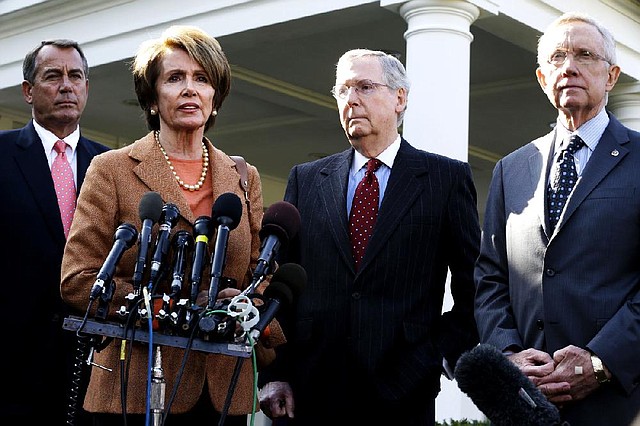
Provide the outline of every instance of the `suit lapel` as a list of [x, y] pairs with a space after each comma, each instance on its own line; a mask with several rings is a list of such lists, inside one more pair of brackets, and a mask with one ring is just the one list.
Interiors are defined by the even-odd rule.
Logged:
[[348, 222], [346, 206], [346, 195], [348, 175], [354, 151], [350, 149], [343, 152], [318, 172], [321, 176], [320, 181], [320, 194], [325, 211], [325, 215], [328, 219], [330, 224], [329, 228], [336, 245], [346, 264], [353, 268], [354, 266], [348, 227]]
[[619, 164], [629, 151], [624, 145], [630, 140], [626, 134], [620, 133], [623, 129], [621, 125], [614, 117], [610, 116], [610, 122], [605, 130], [575, 187], [567, 202], [566, 210], [558, 224], [558, 230], [569, 220], [578, 207], [593, 190], [607, 175], [611, 170]]
[[[547, 185], [550, 169], [550, 163], [553, 157], [552, 149], [555, 139], [555, 131], [553, 131], [533, 143], [539, 151], [530, 156], [529, 161], [530, 184], [536, 186], [535, 194], [531, 201], [533, 210], [538, 212], [540, 223], [543, 228], [547, 238], [550, 238], [553, 231], [549, 229], [549, 224], [547, 218]], [[528, 191], [523, 191], [523, 193], [528, 193]]]
[[417, 150], [403, 139], [392, 169], [373, 233], [369, 241], [361, 266], [362, 271], [372, 261], [391, 237], [403, 217], [416, 200], [425, 190], [422, 180], [429, 173], [422, 156], [417, 154]]
[[195, 219], [185, 198], [182, 194], [179, 186], [174, 184], [175, 179], [164, 158], [154, 139], [152, 131], [141, 139], [139, 143], [134, 145], [129, 154], [133, 158], [140, 162], [134, 168], [134, 172], [148, 187], [150, 191], [158, 192], [165, 203], [172, 203], [177, 206], [182, 216], [192, 224]]
[[77, 191], [79, 195], [79, 193], [91, 160], [94, 156], [100, 153], [90, 145], [89, 140], [81, 136], [79, 140], [78, 145], [76, 150], [77, 168]]
[[54, 239], [62, 246], [65, 244], [65, 239], [56, 195], [47, 159], [43, 149], [42, 144], [31, 121], [29, 124], [23, 128], [17, 143], [18, 147], [16, 151], [15, 160], [18, 168], [24, 178], [25, 185], [29, 190], [36, 203], [47, 226], [50, 229]]

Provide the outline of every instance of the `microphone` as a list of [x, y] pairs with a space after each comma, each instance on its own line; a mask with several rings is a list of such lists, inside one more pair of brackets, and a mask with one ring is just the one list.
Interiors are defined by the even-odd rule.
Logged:
[[171, 229], [176, 225], [179, 215], [179, 208], [174, 204], [170, 203], [166, 203], [162, 209], [159, 225], [159, 229], [156, 241], [155, 250], [152, 259], [150, 277], [150, 290], [154, 286], [164, 264], [169, 250]]
[[267, 300], [262, 307], [262, 312], [259, 312], [259, 321], [251, 328], [250, 335], [254, 341], [258, 339], [281, 308], [288, 308], [294, 305], [298, 298], [307, 281], [307, 275], [305, 269], [300, 265], [293, 263], [287, 263], [278, 267], [273, 275], [269, 284], [264, 291], [263, 296]]
[[211, 264], [211, 278], [208, 299], [208, 308], [213, 309], [215, 304], [221, 278], [226, 260], [226, 252], [229, 235], [229, 231], [235, 229], [239, 224], [242, 214], [242, 202], [238, 196], [230, 191], [219, 196], [214, 203], [212, 210], [212, 218], [218, 225], [215, 246]]
[[194, 239], [188, 231], [184, 230], [180, 230], [175, 233], [172, 244], [174, 253], [174, 260], [173, 279], [171, 285], [171, 291], [173, 295], [177, 295], [181, 291], [187, 264], [187, 258], [189, 251], [193, 245]]
[[160, 194], [156, 192], [150, 191], [144, 194], [141, 199], [139, 205], [139, 216], [142, 223], [139, 240], [138, 257], [135, 266], [133, 278], [133, 285], [137, 295], [142, 283], [144, 271], [148, 256], [148, 252], [151, 242], [152, 227], [157, 223], [161, 216], [163, 203]]
[[109, 253], [97, 275], [97, 278], [90, 292], [90, 301], [95, 300], [103, 290], [105, 283], [109, 284], [114, 276], [116, 266], [120, 260], [124, 252], [134, 244], [138, 236], [138, 232], [132, 224], [124, 223], [118, 226], [114, 235], [114, 243]]
[[280, 201], [271, 205], [266, 211], [262, 221], [262, 227], [259, 233], [262, 240], [261, 252], [259, 256], [257, 265], [254, 271], [252, 282], [248, 288], [253, 289], [257, 283], [264, 279], [265, 275], [269, 274], [275, 257], [281, 246], [285, 246], [299, 232], [301, 220], [300, 215], [296, 207], [291, 203], [284, 201]]
[[195, 242], [193, 253], [190, 279], [191, 291], [191, 304], [195, 305], [202, 278], [202, 276], [207, 259], [209, 241], [213, 233], [213, 228], [211, 224], [211, 218], [207, 216], [200, 216], [195, 221], [193, 227], [193, 234]]
[[468, 395], [474, 403], [489, 419], [494, 426], [508, 426], [516, 424], [520, 426], [548, 426], [569, 425], [562, 422], [558, 408], [547, 399], [524, 374], [495, 347], [488, 344], [480, 344], [470, 351], [464, 353], [456, 364], [454, 375], [460, 389]]

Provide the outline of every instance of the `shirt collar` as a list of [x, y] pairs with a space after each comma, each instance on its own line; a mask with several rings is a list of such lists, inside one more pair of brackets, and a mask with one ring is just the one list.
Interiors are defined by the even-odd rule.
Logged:
[[609, 123], [609, 117], [604, 108], [602, 108], [600, 112], [594, 117], [586, 122], [573, 132], [569, 131], [560, 121], [557, 121], [556, 128], [556, 152], [558, 152], [568, 144], [570, 136], [575, 134], [580, 137], [591, 151], [595, 149], [601, 137]]
[[[376, 157], [379, 160], [385, 165], [390, 168], [392, 168], [394, 162], [400, 146], [401, 138], [399, 134], [394, 142], [390, 145], [381, 153]], [[361, 154], [356, 150], [354, 150], [354, 159], [352, 165], [351, 173], [354, 174], [362, 168], [366, 164], [369, 159]]]
[[[36, 131], [42, 142], [45, 152], [50, 153], [53, 149], [54, 144], [59, 138], [54, 134], [50, 131], [41, 126], [36, 120], [33, 120], [33, 124]], [[75, 130], [69, 135], [63, 139], [72, 150], [74, 152], [78, 144], [80, 133], [79, 126], [77, 126]]]

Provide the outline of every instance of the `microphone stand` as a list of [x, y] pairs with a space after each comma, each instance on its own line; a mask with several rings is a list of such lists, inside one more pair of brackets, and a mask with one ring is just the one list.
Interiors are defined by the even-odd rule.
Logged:
[[153, 426], [161, 426], [163, 418], [165, 406], [165, 394], [166, 384], [162, 367], [162, 363], [161, 350], [160, 346], [157, 346], [155, 351], [154, 366], [153, 364], [151, 387], [150, 409], [152, 417], [152, 422]]

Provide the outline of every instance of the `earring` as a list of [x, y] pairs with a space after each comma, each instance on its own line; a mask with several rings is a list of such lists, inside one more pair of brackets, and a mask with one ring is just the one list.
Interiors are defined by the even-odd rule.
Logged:
[[211, 115], [215, 117], [215, 115], [216, 117], [218, 113], [217, 110], [214, 109], [211, 114]]
[[154, 116], [158, 113], [157, 112], [155, 109], [151, 108], [150, 110], [150, 114], [153, 116]]

